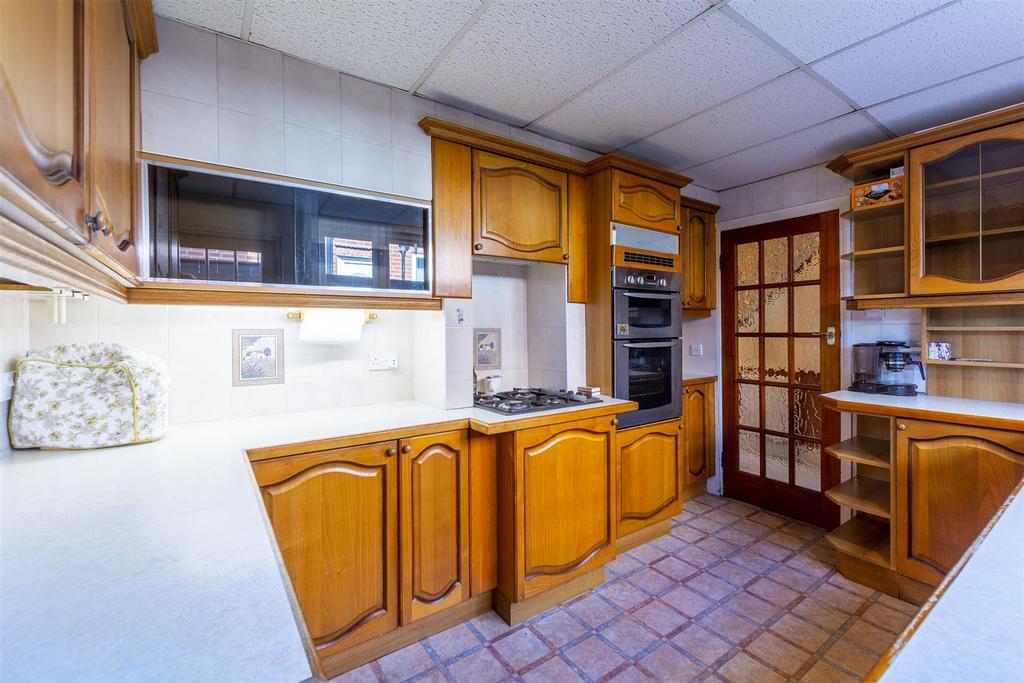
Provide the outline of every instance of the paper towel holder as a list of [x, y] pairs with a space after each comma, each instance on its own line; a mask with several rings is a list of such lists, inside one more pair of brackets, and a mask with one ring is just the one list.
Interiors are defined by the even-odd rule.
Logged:
[[[304, 319], [304, 313], [301, 311], [291, 311], [286, 314], [287, 319], [302, 322]], [[378, 319], [379, 316], [377, 312], [373, 311], [365, 311], [364, 322], [370, 322]]]

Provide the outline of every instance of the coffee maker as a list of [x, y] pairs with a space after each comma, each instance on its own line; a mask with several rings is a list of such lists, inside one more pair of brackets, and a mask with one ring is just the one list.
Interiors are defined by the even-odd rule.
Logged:
[[913, 396], [917, 394], [917, 384], [900, 382], [902, 372], [908, 365], [916, 365], [923, 380], [926, 374], [922, 362], [913, 360], [909, 351], [909, 344], [905, 342], [884, 340], [873, 343], [862, 343], [853, 345], [853, 381], [850, 390], [859, 392], [885, 394], [899, 396]]

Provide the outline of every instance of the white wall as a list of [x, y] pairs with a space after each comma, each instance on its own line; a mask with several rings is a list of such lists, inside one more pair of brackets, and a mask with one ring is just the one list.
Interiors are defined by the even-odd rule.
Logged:
[[[528, 386], [529, 376], [527, 329], [527, 266], [518, 264], [490, 262], [476, 259], [473, 265], [472, 328], [496, 328], [501, 330], [501, 386], [502, 390]], [[458, 361], [472, 369], [473, 357]]]
[[29, 301], [26, 294], [13, 292], [0, 292], [0, 422], [0, 451], [9, 449], [9, 442], [7, 428], [7, 417], [14, 371], [17, 360], [25, 355], [29, 347]]

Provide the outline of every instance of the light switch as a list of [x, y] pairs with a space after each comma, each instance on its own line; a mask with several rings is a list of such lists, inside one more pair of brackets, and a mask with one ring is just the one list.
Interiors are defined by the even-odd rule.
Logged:
[[690, 350], [690, 356], [697, 357], [703, 356], [703, 344], [691, 344], [689, 348]]

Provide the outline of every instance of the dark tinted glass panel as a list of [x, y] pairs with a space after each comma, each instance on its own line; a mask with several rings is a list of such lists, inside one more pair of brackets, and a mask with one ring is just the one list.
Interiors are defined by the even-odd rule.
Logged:
[[671, 363], [672, 347], [660, 347], [656, 348], [629, 348], [628, 373], [629, 399], [637, 402], [640, 409], [655, 408], [669, 404], [672, 399], [670, 392], [678, 390], [671, 380]]

